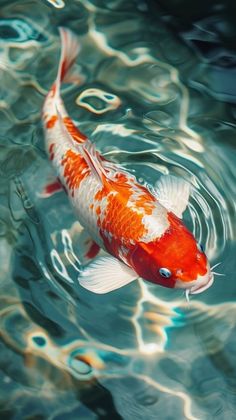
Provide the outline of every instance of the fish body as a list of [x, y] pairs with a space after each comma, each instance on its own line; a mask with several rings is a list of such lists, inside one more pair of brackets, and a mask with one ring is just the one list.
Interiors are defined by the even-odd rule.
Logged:
[[104, 293], [125, 285], [139, 276], [148, 281], [170, 288], [178, 287], [186, 289], [193, 293], [198, 293], [208, 287], [214, 280], [205, 254], [199, 247], [191, 232], [187, 229], [180, 218], [188, 203], [190, 188], [189, 184], [173, 177], [161, 177], [155, 193], [138, 183], [135, 177], [119, 166], [107, 160], [97, 151], [92, 143], [75, 125], [67, 113], [60, 95], [60, 86], [63, 81], [67, 81], [70, 70], [78, 54], [78, 44], [74, 35], [66, 29], [60, 29], [62, 44], [61, 57], [57, 77], [45, 100], [42, 113], [45, 133], [45, 141], [47, 152], [61, 182], [68, 195], [80, 223], [88, 232], [98, 246], [106, 250], [112, 256], [97, 259], [84, 270], [79, 279], [81, 285], [97, 293]]

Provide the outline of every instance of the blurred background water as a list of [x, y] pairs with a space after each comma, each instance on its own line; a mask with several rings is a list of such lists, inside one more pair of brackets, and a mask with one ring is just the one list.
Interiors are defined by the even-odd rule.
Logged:
[[[0, 356], [0, 419], [6, 419], [171, 419], [234, 419], [236, 407], [236, 343], [235, 172], [236, 67], [235, 4], [229, 1], [168, 1], [36, 0], [9, 1], [0, 0], [0, 119], [1, 123], [0, 144], [0, 255], [1, 277], [0, 312], [1, 331]], [[173, 173], [191, 180], [194, 189], [184, 220], [203, 245], [212, 264], [221, 263], [217, 270], [226, 276], [217, 277], [213, 286], [204, 293], [192, 298], [189, 305], [180, 291], [166, 289], [139, 281], [107, 295], [95, 295], [81, 288], [77, 282], [78, 268], [83, 261], [83, 234], [63, 191], [47, 199], [40, 197], [41, 190], [54, 173], [45, 154], [40, 114], [45, 95], [55, 78], [60, 51], [59, 26], [69, 27], [77, 34], [82, 49], [75, 67], [82, 83], [63, 87], [63, 97], [69, 113], [105, 156], [122, 164], [144, 184], [153, 185], [161, 174]]]

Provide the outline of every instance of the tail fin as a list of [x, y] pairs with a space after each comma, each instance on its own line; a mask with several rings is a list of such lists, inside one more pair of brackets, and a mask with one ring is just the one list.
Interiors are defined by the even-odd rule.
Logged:
[[55, 84], [56, 84], [56, 92], [59, 93], [61, 83], [63, 82], [69, 81], [69, 76], [71, 68], [75, 62], [77, 56], [80, 48], [76, 36], [69, 30], [61, 27], [59, 28], [61, 40], [61, 55], [58, 70], [57, 76]]

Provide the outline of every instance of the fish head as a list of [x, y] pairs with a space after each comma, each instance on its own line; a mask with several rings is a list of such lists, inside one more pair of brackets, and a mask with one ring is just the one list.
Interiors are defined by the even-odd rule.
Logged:
[[146, 280], [169, 288], [179, 288], [188, 290], [188, 294], [195, 294], [200, 293], [212, 285], [214, 278], [207, 258], [202, 248], [197, 242], [192, 234], [186, 227], [181, 220], [171, 212], [168, 217], [170, 222], [169, 226], [162, 236], [154, 241], [147, 243], [138, 243], [133, 251], [131, 264], [138, 274]]

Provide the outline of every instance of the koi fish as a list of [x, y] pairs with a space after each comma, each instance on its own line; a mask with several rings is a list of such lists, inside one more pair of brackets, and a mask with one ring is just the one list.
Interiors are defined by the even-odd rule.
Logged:
[[60, 94], [60, 87], [63, 82], [69, 82], [71, 69], [76, 59], [79, 49], [77, 39], [69, 30], [60, 28], [62, 48], [57, 77], [45, 99], [42, 113], [44, 126], [46, 149], [62, 186], [66, 191], [80, 223], [89, 233], [95, 244], [95, 255], [101, 247], [110, 255], [103, 257], [98, 257], [88, 264], [81, 273], [78, 280], [81, 286], [96, 293], [106, 293], [126, 285], [139, 277], [145, 280], [165, 287], [185, 289], [187, 295], [200, 293], [212, 285], [214, 277], [205, 253], [181, 219], [188, 204], [191, 188], [189, 183], [173, 176], [161, 176], [153, 191], [140, 184], [135, 177], [120, 166], [104, 158], [97, 150], [89, 138], [79, 130], [68, 115]]

